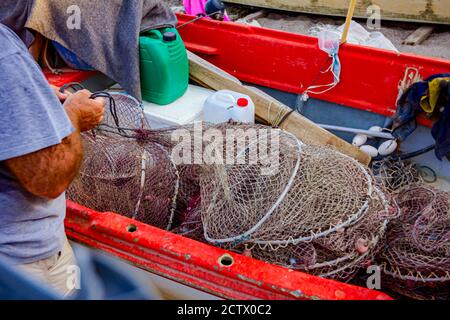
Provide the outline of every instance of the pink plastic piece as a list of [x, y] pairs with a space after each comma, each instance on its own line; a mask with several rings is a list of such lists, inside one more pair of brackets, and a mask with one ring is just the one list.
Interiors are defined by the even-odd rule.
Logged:
[[[185, 9], [186, 13], [189, 15], [193, 15], [195, 16], [199, 14], [205, 14], [205, 6], [207, 2], [207, 0], [184, 0], [183, 2]], [[224, 20], [225, 21], [230, 21], [227, 15], [225, 15]]]

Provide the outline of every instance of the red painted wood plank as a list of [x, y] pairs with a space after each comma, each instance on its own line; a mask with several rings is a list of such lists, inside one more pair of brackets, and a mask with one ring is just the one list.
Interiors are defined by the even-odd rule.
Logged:
[[79, 83], [91, 77], [95, 74], [95, 72], [89, 71], [90, 72], [85, 71], [81, 71], [69, 69], [62, 69], [63, 73], [59, 74], [55, 74], [51, 73], [47, 68], [45, 71], [44, 69], [44, 74], [49, 82], [49, 83], [54, 85], [60, 87], [68, 83], [75, 82], [79, 82]]
[[[203, 19], [187, 25], [179, 30], [189, 49], [243, 81], [298, 94], [303, 92], [317, 78], [327, 61], [327, 54], [319, 50], [317, 38], [274, 30], [240, 24]], [[327, 101], [384, 115], [391, 116], [395, 113], [399, 82], [403, 79], [407, 68], [417, 68], [423, 78], [438, 73], [450, 73], [450, 61], [388, 51], [349, 44], [341, 46], [340, 56], [342, 64], [341, 82], [336, 88], [320, 96], [311, 96]], [[180, 24], [187, 22], [194, 17], [178, 14]], [[432, 126], [431, 121], [422, 117], [418, 120], [422, 125]], [[330, 83], [330, 77], [321, 77], [318, 83]], [[197, 48], [206, 47], [213, 55]]]
[[[223, 297], [233, 299], [320, 299], [343, 300], [382, 300], [391, 299], [386, 295], [376, 291], [324, 279], [303, 273], [276, 266], [230, 252], [171, 233], [133, 220], [113, 213], [99, 213], [68, 201], [66, 223], [66, 231], [71, 238], [95, 248], [106, 251], [132, 263], [138, 266], [179, 282], [211, 293]], [[233, 256], [234, 262], [229, 268], [219, 264], [219, 260], [225, 253]], [[138, 228], [135, 232], [128, 232], [130, 224]]]

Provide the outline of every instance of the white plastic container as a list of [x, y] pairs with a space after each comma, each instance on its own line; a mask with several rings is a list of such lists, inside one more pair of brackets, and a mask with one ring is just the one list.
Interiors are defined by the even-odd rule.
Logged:
[[203, 112], [203, 121], [216, 124], [228, 122], [230, 120], [245, 123], [255, 123], [255, 107], [253, 102], [249, 96], [227, 90], [221, 90], [211, 95], [205, 102]]
[[214, 91], [197, 86], [189, 85], [185, 94], [176, 101], [168, 105], [164, 106], [157, 105], [149, 102], [143, 102], [144, 110], [146, 117], [150, 124], [152, 129], [160, 129], [177, 126], [191, 124], [197, 122], [202, 121], [203, 109], [206, 99], [214, 93]]

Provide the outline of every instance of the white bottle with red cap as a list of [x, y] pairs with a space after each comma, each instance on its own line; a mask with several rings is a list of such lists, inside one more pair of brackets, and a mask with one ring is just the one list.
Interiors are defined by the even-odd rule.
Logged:
[[203, 120], [206, 122], [218, 124], [227, 122], [231, 120], [243, 123], [255, 123], [255, 107], [250, 97], [230, 90], [221, 90], [211, 95], [206, 101], [204, 105], [203, 116]]

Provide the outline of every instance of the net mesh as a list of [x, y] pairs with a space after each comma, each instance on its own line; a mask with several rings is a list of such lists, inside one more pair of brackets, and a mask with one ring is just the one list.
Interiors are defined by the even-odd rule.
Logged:
[[[68, 198], [95, 210], [115, 212], [142, 222], [271, 263], [342, 281], [353, 281], [360, 270], [376, 262], [383, 266], [383, 286], [403, 296], [414, 298], [436, 298], [449, 297], [450, 244], [450, 194], [425, 186], [416, 166], [406, 161], [390, 158], [373, 164], [373, 173], [356, 161], [332, 149], [304, 144], [292, 135], [281, 130], [263, 126], [229, 123], [218, 125], [205, 125], [199, 130], [194, 125], [155, 131], [150, 129], [140, 104], [131, 97], [121, 94], [111, 94], [114, 102], [106, 112], [104, 121], [96, 130], [82, 135], [85, 152], [85, 158], [79, 175], [68, 191]], [[183, 130], [190, 143], [188, 148], [183, 151], [192, 154], [191, 160], [199, 157], [200, 162], [180, 163], [174, 161], [173, 152], [179, 141], [173, 140], [174, 132]], [[226, 142], [222, 148], [210, 143], [215, 139], [203, 139], [212, 131], [224, 135]], [[229, 132], [234, 133], [234, 138], [228, 141]], [[200, 152], [196, 147], [195, 140], [201, 144]]]
[[121, 94], [110, 94], [114, 100], [116, 111], [112, 107], [106, 110], [103, 123], [94, 131], [82, 134], [82, 138], [84, 150], [84, 160], [78, 176], [72, 184], [67, 193], [69, 199], [85, 206], [101, 212], [116, 212], [123, 215], [164, 229], [170, 229], [172, 224], [175, 212], [179, 183], [179, 175], [177, 169], [170, 156], [170, 149], [150, 131], [140, 104], [134, 98]]
[[96, 130], [103, 135], [117, 137], [121, 135], [124, 135], [128, 132], [136, 130], [149, 130], [150, 126], [146, 119], [142, 106], [134, 97], [121, 93], [109, 93], [110, 99], [111, 97], [109, 108], [106, 109], [102, 123], [98, 129]]
[[[184, 231], [192, 230], [192, 237], [226, 248], [272, 263], [340, 280], [350, 280], [355, 274], [355, 270], [365, 265], [372, 260], [386, 229], [387, 221], [397, 214], [395, 207], [376, 184], [368, 170], [352, 159], [328, 148], [305, 145], [289, 134], [279, 130], [278, 168], [268, 174], [261, 174], [262, 163], [251, 164], [211, 165], [202, 166], [200, 186], [201, 192], [201, 221], [197, 218], [194, 223], [184, 224]], [[235, 153], [247, 158], [249, 146], [258, 142], [250, 140], [246, 146], [233, 145]], [[200, 237], [197, 231], [201, 222], [205, 233]]]
[[389, 193], [396, 193], [412, 184], [416, 184], [423, 181], [416, 165], [411, 162], [388, 157], [382, 160], [376, 161], [372, 163], [372, 169], [376, 179]]
[[397, 198], [401, 213], [400, 217], [391, 223], [387, 233], [386, 246], [381, 252], [378, 259], [383, 264], [385, 276], [384, 286], [400, 294], [411, 298], [432, 299], [450, 298], [450, 193], [423, 186], [411, 186], [400, 193]]
[[[261, 175], [260, 166], [237, 165], [208, 168], [210, 173], [203, 173], [202, 194], [203, 220], [207, 237], [211, 242], [230, 242], [243, 240], [246, 236], [259, 243], [286, 244], [312, 240], [351, 224], [364, 215], [368, 208], [373, 189], [371, 178], [367, 171], [357, 163], [334, 151], [323, 148], [304, 145], [298, 150], [291, 137], [287, 136], [285, 141], [281, 138], [279, 173], [267, 176]], [[220, 239], [231, 239], [226, 241]]]

